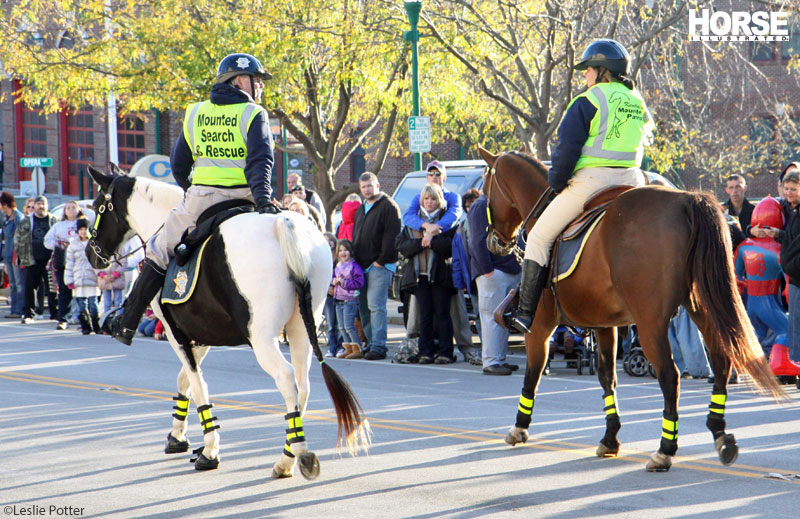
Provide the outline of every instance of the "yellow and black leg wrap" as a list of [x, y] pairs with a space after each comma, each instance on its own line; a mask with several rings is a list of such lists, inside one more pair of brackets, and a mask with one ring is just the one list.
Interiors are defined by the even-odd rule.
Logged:
[[675, 455], [677, 451], [678, 427], [678, 415], [669, 415], [664, 412], [662, 422], [662, 434], [660, 451], [664, 454], [669, 455]]
[[534, 394], [529, 394], [524, 389], [521, 393], [516, 420], [515, 426], [522, 429], [528, 429], [530, 425], [532, 417], [532, 412], [534, 405]]
[[303, 429], [302, 417], [299, 411], [288, 413], [285, 416], [289, 426], [286, 430], [286, 434], [287, 434], [285, 447], [283, 453], [287, 456], [293, 458], [295, 457], [291, 449], [291, 445], [295, 443], [303, 442], [305, 441], [305, 437]]
[[201, 406], [197, 408], [198, 415], [203, 429], [204, 434], [208, 434], [217, 429], [219, 429], [220, 425], [214, 425], [213, 422], [218, 418], [211, 415], [211, 408], [213, 407], [212, 403], [207, 405]]
[[616, 397], [613, 392], [603, 396], [604, 402], [604, 410], [606, 414], [606, 430], [604, 436], [600, 442], [611, 450], [617, 450], [619, 447], [619, 442], [617, 438], [617, 434], [621, 427], [621, 424], [617, 408]]
[[726, 423], [724, 417], [725, 407], [727, 398], [727, 394], [717, 393], [713, 393], [711, 399], [709, 406], [709, 411], [706, 424], [708, 429], [712, 432], [714, 439], [724, 434]]
[[177, 403], [172, 407], [175, 411], [172, 416], [176, 419], [181, 421], [185, 421], [187, 417], [189, 405], [189, 397], [179, 393], [176, 397], [173, 397], [173, 400]]

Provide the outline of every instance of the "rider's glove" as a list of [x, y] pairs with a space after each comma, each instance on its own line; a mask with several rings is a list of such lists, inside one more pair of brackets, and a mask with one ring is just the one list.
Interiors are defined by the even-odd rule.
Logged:
[[272, 200], [268, 198], [264, 198], [259, 200], [256, 204], [259, 213], [262, 214], [266, 213], [271, 214], [277, 214], [282, 210]]

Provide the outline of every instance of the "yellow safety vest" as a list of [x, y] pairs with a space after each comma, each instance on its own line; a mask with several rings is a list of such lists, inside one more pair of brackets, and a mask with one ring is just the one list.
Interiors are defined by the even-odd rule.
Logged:
[[588, 137], [574, 171], [589, 167], [637, 167], [641, 165], [645, 145], [649, 140], [654, 124], [641, 95], [636, 89], [630, 90], [620, 82], [599, 83], [574, 99], [570, 105], [582, 97], [590, 101], [597, 109], [591, 123]]
[[185, 138], [191, 149], [194, 160], [192, 179], [193, 184], [224, 186], [248, 186], [244, 173], [247, 154], [247, 135], [249, 127], [253, 120], [264, 108], [253, 103], [242, 103], [226, 105], [217, 105], [207, 100], [189, 106], [184, 120], [183, 129]]

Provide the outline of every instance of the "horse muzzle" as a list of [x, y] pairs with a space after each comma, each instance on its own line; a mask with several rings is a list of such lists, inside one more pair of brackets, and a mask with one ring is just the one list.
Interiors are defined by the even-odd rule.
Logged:
[[509, 255], [514, 251], [515, 245], [515, 241], [505, 242], [498, 236], [494, 230], [491, 230], [487, 236], [487, 246], [490, 252], [498, 256], [505, 256]]

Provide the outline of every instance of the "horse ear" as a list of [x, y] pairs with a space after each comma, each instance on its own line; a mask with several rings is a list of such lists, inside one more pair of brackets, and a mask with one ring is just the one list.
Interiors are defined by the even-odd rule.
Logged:
[[498, 156], [492, 154], [487, 150], [480, 146], [478, 146], [479, 153], [489, 167], [494, 167], [494, 164]]
[[88, 171], [94, 182], [99, 186], [101, 190], [106, 191], [109, 187], [113, 179], [113, 175], [109, 175], [105, 174], [92, 166], [93, 165], [88, 165]]
[[109, 162], [108, 166], [112, 176], [116, 175], [117, 176], [121, 176], [125, 175], [125, 172], [118, 167], [118, 165], [112, 162]]

